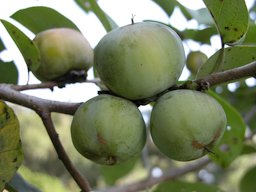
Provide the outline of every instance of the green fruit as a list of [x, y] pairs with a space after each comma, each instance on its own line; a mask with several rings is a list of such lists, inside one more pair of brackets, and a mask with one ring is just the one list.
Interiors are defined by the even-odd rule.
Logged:
[[127, 160], [139, 154], [145, 145], [146, 135], [145, 123], [139, 110], [135, 104], [127, 100], [118, 97], [107, 95], [99, 95], [87, 101], [79, 107], [74, 116], [71, 127], [71, 134], [73, 143], [78, 152], [82, 154], [85, 157], [95, 162], [100, 164], [113, 165]]
[[113, 92], [118, 95], [133, 100], [150, 97], [174, 85], [180, 76], [185, 63], [185, 57], [184, 50], [181, 39], [179, 37], [170, 27], [154, 22], [143, 22], [128, 25], [117, 29], [110, 32], [103, 37], [95, 48], [95, 68], [104, 84]]
[[65, 28], [57, 28], [55, 29], [51, 29], [38, 33], [35, 38], [34, 41], [38, 48], [40, 53], [41, 59], [41, 64], [36, 70], [32, 71], [37, 78], [42, 81], [48, 81], [55, 80], [72, 70], [83, 70], [86, 72], [93, 64], [93, 50], [90, 45], [86, 38], [79, 32], [73, 29]]
[[199, 158], [212, 150], [212, 149], [221, 138], [226, 127], [226, 115], [220, 104], [213, 98], [206, 94], [198, 91], [188, 90], [176, 90], [167, 93], [158, 99], [152, 111], [150, 123], [150, 128], [153, 141], [160, 151], [172, 159], [182, 161], [187, 161]]
[[202, 65], [208, 60], [207, 54], [206, 56], [203, 52], [199, 51], [193, 51], [189, 53], [187, 57], [187, 61], [186, 65], [187, 67], [193, 74], [197, 74], [197, 73]]

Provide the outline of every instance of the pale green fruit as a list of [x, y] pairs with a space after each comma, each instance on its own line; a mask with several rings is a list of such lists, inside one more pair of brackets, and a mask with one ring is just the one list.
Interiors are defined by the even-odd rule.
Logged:
[[139, 154], [145, 145], [146, 135], [145, 123], [139, 110], [135, 104], [127, 100], [118, 97], [107, 95], [99, 95], [87, 101], [79, 107], [74, 116], [71, 127], [71, 134], [73, 143], [78, 152], [82, 154], [85, 157], [95, 162], [100, 164], [113, 165], [127, 160]]
[[158, 99], [152, 111], [150, 123], [150, 130], [153, 141], [160, 151], [172, 159], [182, 161], [187, 161], [199, 158], [211, 151], [213, 147], [221, 139], [226, 127], [226, 116], [222, 107], [214, 98], [202, 92], [190, 90], [177, 90], [166, 93]]
[[203, 52], [199, 51], [192, 51], [188, 54], [187, 59], [186, 65], [189, 70], [194, 74], [198, 74], [197, 73], [202, 65], [208, 60], [207, 54], [206, 56]]
[[95, 68], [103, 82], [111, 91], [120, 96], [133, 100], [150, 97], [174, 85], [180, 76], [185, 63], [185, 57], [184, 50], [181, 39], [179, 37], [170, 27], [154, 22], [142, 22], [125, 26], [114, 30], [105, 35], [98, 44], [95, 49]]
[[36, 35], [34, 41], [38, 48], [40, 53], [41, 59], [41, 64], [33, 73], [39, 80], [44, 81], [48, 81], [57, 79], [72, 70], [83, 70], [86, 72], [93, 64], [93, 50], [88, 41], [79, 31], [73, 29], [65, 28], [56, 28], [43, 31]]

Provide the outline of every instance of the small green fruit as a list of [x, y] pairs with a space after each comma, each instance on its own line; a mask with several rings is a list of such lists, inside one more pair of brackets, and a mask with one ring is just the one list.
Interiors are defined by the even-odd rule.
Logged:
[[90, 45], [86, 38], [78, 31], [73, 29], [65, 28], [58, 28], [54, 29], [50, 29], [42, 32], [36, 35], [34, 41], [38, 48], [40, 53], [41, 59], [41, 64], [33, 73], [39, 80], [44, 81], [48, 81], [55, 80], [72, 70], [83, 70], [86, 72], [93, 64], [93, 50]]
[[104, 84], [113, 92], [118, 95], [133, 100], [147, 98], [165, 90], [175, 84], [180, 76], [185, 63], [185, 54], [181, 39], [179, 37], [170, 27], [154, 22], [142, 22], [128, 25], [114, 30], [105, 35], [98, 44], [95, 49], [95, 68]]
[[226, 127], [226, 115], [220, 104], [214, 99], [208, 95], [199, 91], [185, 90], [177, 90], [166, 93], [158, 99], [152, 111], [150, 128], [153, 141], [160, 151], [172, 159], [182, 161], [187, 161], [199, 158], [203, 156], [208, 152], [212, 150], [213, 146], [220, 140]]
[[202, 65], [208, 60], [207, 54], [206, 56], [203, 52], [199, 51], [192, 51], [188, 54], [187, 59], [186, 65], [188, 69], [193, 73], [191, 74], [197, 74], [197, 73]]
[[71, 134], [73, 143], [78, 152], [82, 154], [85, 157], [95, 162], [100, 164], [113, 165], [127, 160], [137, 155], [141, 152], [145, 144], [146, 138], [146, 133], [145, 124], [141, 114], [136, 105], [129, 101], [118, 97], [107, 95], [99, 95], [87, 101], [79, 107], [74, 116], [71, 127]]

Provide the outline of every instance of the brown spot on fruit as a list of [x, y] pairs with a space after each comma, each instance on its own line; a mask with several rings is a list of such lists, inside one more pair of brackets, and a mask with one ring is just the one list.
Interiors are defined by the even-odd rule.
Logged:
[[99, 143], [104, 145], [108, 143], [107, 142], [98, 132], [97, 134], [97, 138], [99, 142]]
[[192, 146], [197, 149], [201, 149], [205, 148], [205, 145], [202, 144], [195, 140], [192, 141]]

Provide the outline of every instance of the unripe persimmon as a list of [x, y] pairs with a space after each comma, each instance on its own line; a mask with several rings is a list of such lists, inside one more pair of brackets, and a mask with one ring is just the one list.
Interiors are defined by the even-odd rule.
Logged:
[[95, 49], [95, 68], [104, 84], [113, 92], [118, 95], [129, 99], [134, 100], [150, 97], [174, 85], [180, 76], [185, 64], [185, 57], [184, 50], [181, 39], [179, 37], [170, 27], [156, 22], [142, 22], [132, 24], [118, 28], [106, 34], [99, 42]]
[[170, 158], [175, 160], [184, 161], [194, 160], [203, 156], [212, 150], [213, 146], [221, 139], [226, 127], [226, 122], [227, 122], [225, 113], [221, 105], [213, 98], [205, 93], [191, 90], [177, 90], [166, 93], [158, 99], [152, 110], [150, 125], [152, 139], [159, 150]]
[[41, 62], [38, 68], [32, 72], [39, 80], [44, 81], [50, 81], [55, 80], [61, 77], [67, 73], [72, 70], [83, 70], [86, 72], [93, 64], [93, 50], [90, 45], [87, 39], [78, 31], [73, 29], [67, 28], [56, 28], [47, 30], [38, 33], [34, 39], [34, 42], [38, 48], [40, 53], [41, 58]]
[[197, 74], [197, 73], [200, 69], [201, 66], [206, 62], [208, 58], [207, 55], [200, 51], [192, 51], [188, 54], [187, 59], [186, 65], [189, 70], [190, 70], [192, 74]]
[[82, 104], [78, 109], [74, 115], [71, 127], [71, 134], [73, 143], [78, 152], [88, 159], [100, 164], [112, 165], [123, 162], [139, 154], [145, 145], [146, 135], [145, 123], [139, 110], [135, 104], [127, 100], [117, 97], [109, 95], [99, 95]]

